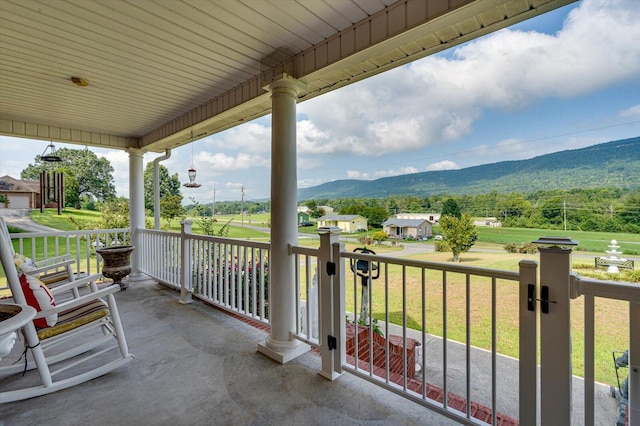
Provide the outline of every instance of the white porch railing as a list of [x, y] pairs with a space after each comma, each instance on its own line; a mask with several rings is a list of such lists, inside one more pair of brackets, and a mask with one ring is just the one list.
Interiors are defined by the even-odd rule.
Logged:
[[[508, 416], [502, 414], [498, 399], [499, 379], [497, 343], [498, 321], [497, 300], [505, 293], [512, 298], [512, 306], [517, 307], [521, 287], [526, 285], [536, 274], [536, 262], [522, 261], [518, 272], [473, 267], [456, 264], [429, 262], [342, 251], [341, 258], [347, 276], [346, 305], [353, 314], [347, 313], [353, 323], [348, 326], [345, 343], [348, 356], [344, 369], [465, 424], [477, 424], [478, 403], [490, 410], [483, 413], [491, 424], [497, 424]], [[487, 353], [473, 347], [478, 334], [489, 334], [490, 348]], [[461, 343], [452, 342], [450, 329], [454, 327], [463, 332]], [[483, 317], [489, 317], [488, 323], [476, 324]], [[484, 376], [488, 383], [477, 383], [478, 378]], [[457, 319], [453, 325], [452, 309], [456, 311]], [[375, 331], [377, 324], [384, 337], [379, 336]], [[476, 392], [473, 388], [484, 388], [490, 391]], [[410, 311], [409, 304], [419, 307], [416, 311]], [[486, 307], [487, 311], [482, 316], [476, 313]], [[367, 278], [367, 285], [362, 285], [362, 276]], [[361, 304], [368, 300], [368, 306], [363, 310]], [[511, 379], [502, 377], [500, 382]], [[436, 339], [432, 333], [442, 336]], [[392, 322], [401, 323], [395, 327]]]
[[13, 241], [17, 240], [16, 251], [35, 260], [39, 261], [63, 255], [69, 255], [76, 261], [74, 273], [96, 273], [101, 271], [101, 258], [96, 256], [95, 249], [97, 248], [130, 243], [130, 228], [118, 228], [116, 229], [104, 229], [72, 231], [14, 233], [10, 234]]
[[189, 224], [183, 224], [182, 233], [176, 233], [152, 230], [140, 230], [140, 241], [142, 256], [141, 271], [164, 284], [181, 291], [183, 302], [188, 302], [192, 296], [236, 314], [267, 324], [269, 319], [269, 255], [270, 247], [268, 243], [254, 242], [192, 234]]
[[295, 310], [298, 314], [293, 334], [295, 338], [304, 342], [316, 348], [320, 347], [319, 336], [319, 282], [321, 278], [318, 273], [318, 262], [319, 250], [315, 248], [292, 246], [291, 251], [295, 258], [296, 269], [295, 274], [296, 308]]
[[141, 263], [140, 268], [142, 272], [155, 279], [163, 284], [176, 290], [180, 290], [181, 286], [182, 260], [182, 237], [180, 233], [146, 229], [139, 231], [140, 259]]
[[[594, 367], [595, 351], [595, 299], [599, 298], [620, 300], [628, 303], [628, 311], [611, 313], [624, 323], [624, 317], [628, 317], [629, 335], [629, 346], [625, 348], [611, 348], [622, 350], [629, 349], [628, 404], [629, 425], [640, 425], [640, 285], [584, 278], [572, 273], [570, 282], [571, 296], [574, 300], [584, 296], [584, 369], [585, 385], [584, 389], [585, 425], [596, 425], [594, 409], [595, 379]], [[620, 407], [624, 410], [624, 404]]]
[[[290, 335], [319, 349], [322, 357], [322, 375], [333, 379], [346, 370], [391, 391], [465, 424], [478, 424], [473, 414], [479, 403], [489, 409], [488, 423], [498, 424], [503, 411], [500, 399], [502, 385], [512, 377], [502, 377], [498, 352], [501, 315], [497, 308], [499, 302], [511, 305], [509, 321], [519, 321], [519, 396], [512, 394], [517, 400], [520, 424], [553, 423], [560, 417], [552, 406], [571, 392], [571, 380], [554, 376], [547, 359], [571, 373], [570, 338], [558, 343], [561, 327], [572, 326], [566, 319], [571, 305], [562, 301], [564, 295], [573, 299], [584, 297], [585, 425], [596, 424], [594, 394], [595, 298], [622, 299], [628, 306], [628, 312], [611, 312], [612, 316], [629, 328], [629, 424], [637, 426], [640, 417], [640, 286], [616, 282], [587, 279], [570, 274], [570, 250], [547, 249], [540, 259], [540, 268], [534, 261], [521, 261], [516, 272], [347, 252], [330, 229], [322, 231], [320, 249], [290, 246], [290, 253], [296, 260], [295, 286], [297, 319]], [[191, 234], [187, 226], [181, 233], [146, 230], [139, 231], [140, 271], [181, 292], [185, 303], [192, 296], [239, 315], [268, 325], [270, 244]], [[39, 260], [70, 253], [80, 266], [78, 271], [96, 272], [100, 270], [100, 260], [95, 255], [95, 246], [129, 242], [129, 229], [107, 229], [87, 231], [12, 234], [19, 252]], [[478, 351], [474, 346], [477, 335], [488, 335], [489, 351]], [[374, 336], [374, 319], [378, 320], [385, 339]], [[537, 352], [540, 341], [543, 347], [542, 365], [538, 365]], [[556, 407], [572, 415], [570, 402]], [[487, 398], [480, 397], [475, 388], [489, 389]], [[363, 288], [368, 302], [368, 309], [362, 310]], [[456, 337], [461, 343], [453, 342], [454, 329], [460, 331]], [[368, 277], [367, 286], [362, 286], [361, 275]], [[408, 307], [412, 304], [419, 306], [417, 314]]]

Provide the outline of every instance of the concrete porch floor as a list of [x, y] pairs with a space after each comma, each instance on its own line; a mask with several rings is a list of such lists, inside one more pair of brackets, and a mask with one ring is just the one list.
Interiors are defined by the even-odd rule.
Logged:
[[116, 295], [130, 350], [137, 357], [122, 368], [94, 380], [71, 388], [33, 399], [0, 405], [0, 426], [29, 425], [352, 425], [452, 425], [456, 422], [347, 373], [332, 383], [318, 375], [321, 360], [316, 353], [308, 353], [282, 366], [257, 352], [257, 344], [265, 338], [266, 333], [199, 302], [185, 305], [178, 304], [179, 294], [152, 282], [131, 283], [129, 289]]

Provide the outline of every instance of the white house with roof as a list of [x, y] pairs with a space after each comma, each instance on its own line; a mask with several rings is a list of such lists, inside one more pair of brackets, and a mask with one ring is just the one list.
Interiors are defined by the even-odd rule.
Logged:
[[436, 213], [431, 212], [429, 213], [398, 213], [395, 218], [402, 219], [424, 219], [432, 223], [438, 223], [440, 219], [441, 213]]
[[427, 219], [407, 219], [391, 218], [382, 223], [383, 231], [389, 235], [404, 238], [410, 237], [414, 238], [431, 237], [433, 234], [432, 225]]
[[318, 218], [318, 227], [339, 227], [343, 232], [352, 233], [363, 231], [368, 229], [368, 223], [365, 217], [358, 215], [326, 215]]
[[7, 176], [0, 177], [0, 194], [4, 195], [7, 201], [6, 203], [0, 203], [0, 208], [25, 209], [34, 209], [39, 207], [40, 182], [36, 180], [26, 180], [13, 178], [7, 175]]

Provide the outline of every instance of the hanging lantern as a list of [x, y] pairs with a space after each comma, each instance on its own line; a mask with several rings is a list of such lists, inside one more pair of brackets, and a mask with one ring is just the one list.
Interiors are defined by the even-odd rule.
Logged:
[[[46, 162], [60, 162], [63, 160], [56, 153], [55, 147], [53, 143], [51, 142], [45, 149], [40, 157], [40, 160]], [[47, 151], [48, 150], [51, 152], [47, 153]]]

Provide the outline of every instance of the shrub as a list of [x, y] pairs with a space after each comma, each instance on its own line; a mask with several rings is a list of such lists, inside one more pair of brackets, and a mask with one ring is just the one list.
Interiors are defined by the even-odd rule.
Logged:
[[503, 246], [506, 252], [510, 253], [533, 254], [538, 253], [538, 248], [536, 244], [530, 242], [526, 243], [522, 242], [519, 246], [515, 243], [508, 243]]
[[514, 243], [508, 243], [503, 246], [504, 250], [508, 253], [517, 253], [518, 251], [518, 246]]
[[625, 271], [623, 275], [623, 279], [626, 281], [636, 283], [640, 283], [640, 270], [636, 270], [632, 271]]
[[444, 240], [440, 241], [436, 241], [434, 245], [434, 250], [437, 252], [446, 252], [450, 251], [450, 249], [446, 241]]
[[538, 246], [535, 244], [531, 242], [526, 242], [528, 243], [524, 243], [518, 248], [518, 252], [521, 253], [530, 254], [534, 254], [538, 253]]
[[372, 237], [371, 237], [373, 241], [379, 244], [384, 241], [388, 240], [388, 235], [383, 231], [378, 231], [374, 233], [373, 233]]

